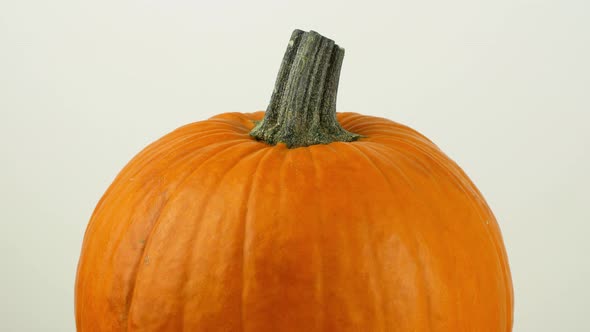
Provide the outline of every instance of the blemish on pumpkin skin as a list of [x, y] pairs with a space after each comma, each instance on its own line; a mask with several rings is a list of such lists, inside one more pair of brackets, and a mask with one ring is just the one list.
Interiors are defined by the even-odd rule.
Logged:
[[144, 265], [149, 265], [150, 260], [149, 257], [150, 256], [146, 256], [144, 259]]

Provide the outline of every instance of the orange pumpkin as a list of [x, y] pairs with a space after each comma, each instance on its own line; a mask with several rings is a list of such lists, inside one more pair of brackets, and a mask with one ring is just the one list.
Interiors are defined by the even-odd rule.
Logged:
[[406, 126], [384, 119], [352, 113], [335, 113], [335, 101], [343, 50], [318, 33], [294, 31], [267, 112], [223, 114], [177, 129], [144, 149], [123, 169], [97, 205], [85, 234], [76, 283], [76, 318], [78, 331], [479, 331], [502, 332], [512, 330], [513, 300], [511, 278], [500, 229], [483, 197], [461, 169], [424, 136]]

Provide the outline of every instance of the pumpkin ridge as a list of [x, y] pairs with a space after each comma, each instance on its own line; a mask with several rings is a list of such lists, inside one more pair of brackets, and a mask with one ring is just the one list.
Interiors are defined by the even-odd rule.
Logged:
[[[388, 149], [396, 151], [404, 154], [408, 154], [405, 151], [395, 147], [401, 145], [415, 151], [422, 158], [430, 160], [448, 174], [452, 176], [454, 182], [461, 182], [457, 175], [444, 165], [450, 158], [446, 157], [437, 146], [429, 142], [415, 141], [408, 138], [415, 138], [413, 137], [404, 137], [383, 135], [378, 138], [380, 139], [373, 141]], [[383, 142], [393, 142], [393, 144], [383, 144]]]
[[[368, 153], [364, 151], [361, 147], [369, 148], [367, 145], [359, 144], [359, 146], [352, 144], [350, 146], [356, 150], [358, 154], [372, 166], [387, 184], [390, 194], [395, 198], [395, 193], [393, 189], [395, 187], [387, 175], [383, 171], [379, 165], [370, 157]], [[427, 310], [428, 331], [434, 331], [430, 317], [432, 312], [432, 302], [430, 297], [427, 295], [418, 297], [418, 298], [422, 299], [426, 298], [426, 303], [425, 305], [421, 303]], [[410, 242], [414, 250], [407, 250], [413, 257], [413, 262], [420, 262], [418, 250], [419, 250], [419, 246], [415, 238], [411, 237], [408, 237], [414, 240]], [[409, 189], [414, 190], [413, 184], [398, 166], [393, 162], [387, 163], [391, 165], [398, 171], [399, 176], [403, 179]], [[424, 272], [417, 268], [416, 271], [420, 271], [421, 278], [420, 278], [422, 285], [421, 289], [429, 289]], [[413, 234], [405, 223], [400, 223], [404, 229], [406, 234]]]
[[249, 136], [249, 131], [254, 128], [255, 124], [261, 120], [264, 117], [265, 111], [257, 111], [253, 112], [231, 112], [221, 113], [214, 116], [209, 119], [212, 120], [219, 120], [225, 122], [231, 122], [235, 124], [240, 127], [240, 133], [245, 133]]
[[245, 284], [247, 248], [249, 229], [249, 221], [252, 219], [249, 215], [251, 210], [250, 205], [256, 182], [257, 181], [261, 181], [261, 177], [256, 178], [262, 164], [274, 152], [278, 150], [270, 148], [265, 151], [258, 161], [258, 162], [253, 173], [254, 177], [248, 183], [248, 193], [244, 202], [243, 205], [245, 207], [244, 212], [243, 223], [244, 227], [243, 231], [242, 248], [242, 273], [240, 277], [241, 279], [241, 294], [240, 298], [241, 302], [240, 309], [242, 330], [247, 332], [246, 326], [245, 299], [246, 295], [245, 290]]
[[[236, 168], [250, 156], [253, 156], [267, 149], [265, 146], [261, 148], [261, 146], [251, 145], [256, 149], [245, 149], [245, 144], [233, 145], [234, 150], [239, 147], [247, 151], [235, 159], [229, 167], [225, 170], [223, 175], [218, 179], [216, 183], [211, 185], [213, 192], [205, 197], [200, 204], [200, 208], [196, 209], [198, 212], [194, 219], [203, 222], [203, 216], [205, 212], [205, 208], [214, 195], [219, 192], [219, 188], [223, 188], [222, 184], [232, 170]], [[203, 227], [194, 227], [188, 243], [195, 243], [198, 236], [202, 228]], [[192, 261], [194, 256], [194, 250], [188, 250], [188, 254], [184, 257], [185, 267], [190, 267], [191, 265], [186, 263]], [[182, 269], [182, 279], [189, 280], [190, 269]], [[181, 316], [180, 320], [183, 322], [186, 310], [186, 303], [182, 306], [184, 307], [180, 308]], [[186, 281], [181, 286], [181, 294], [186, 294]], [[191, 177], [198, 173], [196, 172], [192, 172]], [[232, 156], [237, 152], [233, 151]]]
[[[98, 216], [102, 213], [103, 206], [112, 199], [113, 192], [117, 192], [119, 183], [126, 177], [131, 177], [144, 171], [150, 165], [150, 161], [156, 159], [159, 151], [166, 151], [159, 146], [159, 143], [163, 142], [167, 139], [171, 139], [166, 144], [172, 144], [175, 138], [166, 136], [146, 146], [142, 151], [129, 161], [122, 171], [118, 173], [112, 183], [103, 195], [94, 210], [91, 218], [85, 232], [83, 244], [81, 250], [82, 256], [88, 249], [92, 247], [93, 239], [89, 236], [97, 231], [96, 227], [102, 226], [106, 227], [108, 223], [104, 222], [102, 224], [96, 225], [97, 220], [101, 220]], [[83, 292], [86, 286], [87, 278], [78, 279], [75, 288], [76, 294]], [[79, 307], [76, 303], [77, 326], [80, 325], [80, 314], [85, 307], [85, 303], [81, 303]], [[80, 260], [77, 267], [77, 275], [86, 270], [87, 262], [84, 260]], [[75, 295], [76, 302], [79, 296]]]
[[[118, 253], [118, 249], [122, 242], [128, 234], [130, 228], [135, 224], [136, 220], [133, 220], [135, 214], [131, 211], [126, 219], [131, 221], [127, 225], [123, 225], [120, 230], [114, 233], [118, 235], [114, 242], [116, 243], [113, 248], [108, 251], [111, 260]], [[122, 201], [116, 200], [116, 196], [128, 196], [133, 191], [135, 187], [129, 186], [124, 186], [119, 193], [117, 189], [111, 195], [115, 201], [109, 210], [110, 212], [118, 210], [118, 204]], [[198, 154], [201, 148], [192, 151], [195, 152], [184, 157], [179, 160], [175, 160], [168, 165], [168, 168], [179, 164], [183, 164], [184, 159], [194, 159]], [[95, 215], [94, 217], [99, 220], [103, 220], [103, 227], [107, 227], [111, 224], [107, 221], [112, 218], [107, 216]], [[124, 304], [125, 309], [122, 312], [116, 311], [125, 318], [128, 312], [127, 308], [128, 304]], [[125, 295], [125, 303], [132, 293], [135, 281], [133, 281], [128, 295]], [[154, 152], [155, 156], [151, 159], [157, 159], [163, 157]], [[131, 274], [136, 276], [136, 272], [137, 267], [134, 267]], [[114, 182], [120, 185], [120, 181], [124, 181], [124, 178]], [[143, 170], [136, 173], [135, 176], [140, 175]], [[136, 280], [132, 276], [130, 280]], [[209, 146], [204, 146], [202, 148], [206, 148]], [[148, 172], [153, 171], [154, 170], [148, 170]], [[142, 260], [138, 260], [138, 264]], [[154, 218], [159, 218], [159, 215]], [[145, 250], [145, 245], [142, 251]], [[149, 231], [147, 235], [149, 236]], [[177, 141], [178, 137], [176, 137]]]
[[[319, 263], [318, 277], [320, 290], [319, 301], [319, 307], [325, 307], [325, 266], [323, 254], [323, 248], [321, 236], [323, 235], [325, 222], [321, 210], [323, 205], [321, 201], [323, 195], [319, 195], [319, 198], [317, 214], [322, 217], [318, 218], [316, 237], [314, 242]], [[314, 173], [310, 177], [315, 184], [319, 173], [318, 168], [318, 164], [314, 155], [314, 151], [317, 151], [316, 147], [317, 146], [313, 146], [307, 149]], [[325, 319], [323, 310], [318, 310], [318, 324], [322, 330], [326, 330], [325, 323]], [[325, 145], [327, 148], [329, 145]], [[318, 145], [317, 148], [321, 148]]]
[[[431, 140], [414, 129], [408, 126], [385, 118], [365, 115], [360, 115], [352, 120], [351, 123], [346, 123], [346, 129], [356, 130], [361, 130], [364, 136], [370, 136], [375, 135], [374, 131], [380, 129], [381, 129], [387, 132], [377, 134], [384, 136], [388, 136], [405, 139], [415, 140], [427, 145], [431, 145], [438, 148]], [[360, 129], [356, 129], [355, 126], [361, 127]], [[348, 113], [352, 115], [357, 113]]]
[[[468, 200], [477, 212], [481, 221], [486, 223], [481, 225], [484, 228], [487, 235], [486, 239], [489, 241], [494, 249], [497, 258], [495, 261], [500, 267], [502, 271], [502, 285], [505, 290], [507, 307], [511, 307], [512, 297], [510, 271], [508, 264], [508, 259], [503, 244], [503, 240], [500, 235], [496, 220], [494, 215], [478, 189], [474, 185], [464, 171], [451, 159], [447, 157], [451, 164], [443, 166], [448, 168], [448, 171], [453, 173], [452, 175], [460, 180], [458, 185], [468, 198]], [[508, 331], [512, 325], [512, 312], [506, 310], [506, 324]], [[484, 216], [484, 211], [488, 213], [492, 220]], [[447, 156], [440, 150], [440, 155]], [[490, 229], [491, 225], [495, 229]]]
[[[363, 147], [371, 150], [385, 163], [395, 167], [399, 174], [403, 176], [410, 189], [416, 193], [416, 189], [409, 177], [405, 176], [401, 168], [396, 164], [396, 160], [392, 160], [392, 156], [377, 149], [378, 147], [389, 148], [393, 150], [408, 162], [422, 162], [411, 160], [405, 151], [396, 150], [391, 146], [387, 146], [380, 144], [367, 144]], [[418, 249], [414, 256], [414, 260], [420, 263], [421, 267], [432, 265], [425, 263], [423, 258], [424, 254], [420, 254], [421, 250], [416, 237], [423, 239], [419, 232], [409, 232], [415, 234], [414, 241], [415, 248]], [[433, 331], [434, 329], [432, 318], [433, 316], [433, 305], [431, 296], [426, 295], [428, 311], [427, 318], [429, 330]], [[421, 271], [421, 278], [423, 285], [423, 289], [428, 290], [427, 294], [431, 294], [432, 285], [427, 276], [425, 268], [417, 269], [417, 271]], [[389, 176], [381, 171], [381, 173], [388, 183], [390, 183], [390, 188], [393, 188]], [[421, 205], [423, 205], [426, 211], [429, 211], [428, 206], [425, 202], [421, 201]], [[453, 321], [461, 321], [461, 318], [453, 317]], [[408, 229], [408, 227], [404, 223], [404, 228]], [[414, 195], [414, 197], [420, 197], [420, 195]], [[370, 158], [368, 153], [364, 153]], [[460, 309], [455, 312], [459, 313]]]
[[344, 129], [349, 130], [348, 127], [350, 122], [358, 121], [357, 120], [358, 118], [366, 116], [356, 112], [337, 112], [336, 116], [339, 122]]
[[370, 116], [360, 116], [355, 118], [351, 121], [351, 122], [347, 124], [347, 129], [351, 130], [356, 131], [364, 132], [364, 135], [367, 135], [366, 131], [371, 128], [371, 126], [377, 125], [382, 123], [375, 118]]
[[[384, 159], [388, 160], [392, 165], [396, 162], [392, 160], [390, 155], [380, 151], [376, 148], [383, 148], [394, 151], [398, 154], [403, 158], [409, 162], [418, 162], [422, 164], [424, 163], [420, 160], [414, 160], [410, 159], [407, 152], [402, 150], [396, 150], [392, 145], [375, 144], [373, 145], [369, 144], [365, 146], [372, 150], [381, 155]], [[417, 256], [416, 261], [421, 262], [423, 266], [427, 266], [430, 264], [425, 264], [421, 254], [419, 259]], [[430, 154], [425, 153], [424, 156], [426, 159], [432, 161]], [[432, 322], [432, 314], [428, 315], [430, 325]], [[488, 241], [492, 240], [488, 233], [485, 237]], [[460, 323], [463, 319], [463, 317], [458, 317], [456, 320]], [[439, 169], [442, 166], [435, 162], [435, 164]], [[426, 271], [423, 269], [421, 269], [423, 276]], [[457, 184], [453, 181], [450, 181], [451, 184]], [[424, 285], [430, 285], [427, 281]], [[432, 302], [430, 302], [430, 308], [432, 308]], [[472, 209], [478, 213], [476, 208]], [[446, 172], [442, 169], [438, 171]], [[415, 195], [415, 197], [420, 197], [420, 195]], [[492, 243], [492, 247], [495, 247], [494, 243]], [[427, 278], [425, 275], [424, 277], [425, 281]], [[428, 296], [429, 301], [432, 299]], [[412, 186], [413, 190], [415, 188]], [[432, 328], [432, 325], [429, 326]]]
[[[220, 149], [202, 161], [196, 168], [191, 171], [177, 184], [175, 192], [170, 195], [162, 207], [159, 214], [146, 238], [146, 242], [142, 250], [139, 261], [137, 262], [138, 268], [133, 279], [130, 293], [131, 293], [130, 299], [126, 311], [129, 316], [133, 311], [134, 300], [136, 297], [136, 285], [141, 273], [141, 262], [145, 261], [145, 256], [151, 243], [151, 239], [159, 224], [163, 213], [167, 208], [169, 204], [182, 190], [183, 185], [189, 180], [192, 175], [200, 169], [206, 162], [231, 149], [249, 143], [253, 143], [250, 141], [244, 141], [238, 144], [233, 140], [231, 141], [222, 141], [212, 145], [202, 147], [205, 148], [209, 147], [211, 149], [218, 148]], [[128, 315], [127, 320], [127, 330], [131, 329], [132, 320]], [[198, 154], [197, 149], [193, 154]]]
[[[182, 150], [187, 146], [197, 143], [188, 140], [197, 135], [201, 135], [198, 139], [204, 139], [209, 135], [203, 135], [199, 132], [191, 133], [184, 133], [178, 132], [176, 138], [173, 132], [151, 143], [142, 150], [137, 156], [133, 158], [115, 178], [112, 183], [104, 194], [92, 213], [93, 216], [97, 215], [102, 209], [105, 200], [110, 199], [113, 191], [116, 191], [118, 185], [126, 178], [132, 179], [142, 173], [153, 162], [163, 157], [169, 156], [179, 150]], [[92, 218], [87, 228], [86, 232], [95, 232], [93, 220], [96, 218]], [[196, 153], [196, 151], [192, 151], [187, 154]], [[133, 188], [127, 188], [126, 193]], [[178, 141], [185, 141], [180, 145]], [[183, 162], [183, 159], [178, 161], [178, 163]], [[207, 146], [197, 147], [200, 149]], [[88, 244], [86, 240], [82, 243]]]
[[[437, 147], [433, 144], [431, 144], [430, 150], [424, 149], [420, 145], [410, 141], [404, 140], [399, 140], [400, 143], [407, 144], [421, 153], [425, 157], [431, 160], [452, 179], [454, 184], [464, 193], [473, 207], [482, 222], [487, 222], [484, 226], [488, 239], [494, 248], [503, 272], [503, 287], [510, 288], [510, 282], [508, 281], [509, 269], [506, 262], [505, 252], [498, 243], [502, 239], [496, 233], [491, 231], [487, 225], [489, 221], [487, 217], [483, 215], [482, 210], [488, 210], [492, 217], [495, 219], [486, 202], [480, 198], [483, 197], [479, 191], [468, 178], [464, 171], [453, 161]], [[511, 303], [510, 296], [507, 296], [507, 301]], [[510, 321], [509, 317], [507, 320]]]
[[[449, 158], [435, 146], [431, 145], [432, 151], [424, 150], [417, 144], [403, 140], [399, 140], [400, 143], [406, 143], [417, 149], [423, 157], [431, 161], [446, 175], [452, 180], [451, 182], [461, 191], [471, 205], [471, 209], [479, 216], [479, 220], [483, 221], [488, 219], [482, 213], [482, 209], [486, 209], [487, 205], [483, 200], [474, 201], [474, 196], [478, 196], [479, 191], [475, 187], [468, 179], [464, 172]], [[506, 265], [503, 260], [505, 254], [498, 244], [498, 236], [491, 231], [488, 226], [482, 224], [477, 226], [483, 229], [486, 235], [485, 238], [490, 244], [494, 251], [497, 259], [495, 261], [501, 269], [503, 281], [502, 288], [508, 289], [510, 284], [507, 279]], [[381, 145], [385, 148], [392, 150], [397, 150], [391, 145]], [[507, 318], [507, 328], [511, 326], [510, 317]], [[454, 163], [450, 166], [443, 162], [446, 160]], [[488, 207], [488, 210], [491, 217], [495, 219]], [[397, 151], [405, 156], [404, 151]], [[508, 305], [510, 302], [510, 297], [507, 297]], [[469, 183], [471, 187], [465, 188]], [[443, 160], [441, 157], [447, 157]]]
[[[357, 161], [359, 160], [364, 160], [364, 163], [369, 166], [365, 168], [365, 172], [369, 169], [373, 170], [373, 174], [384, 180], [389, 196], [393, 199], [395, 199], [395, 193], [393, 190], [394, 187], [390, 180], [386, 177], [381, 168], [378, 167], [374, 160], [368, 157], [367, 153], [362, 149], [367, 143], [362, 141], [347, 145], [344, 147], [358, 157], [353, 159]], [[378, 269], [374, 269], [373, 272], [381, 283], [384, 284], [382, 280], [384, 280], [383, 273]], [[401, 179], [405, 182], [406, 186], [411, 187], [411, 184], [406, 179], [405, 175], [394, 165], [398, 171]], [[389, 303], [385, 303], [381, 298], [377, 307], [385, 311], [385, 307], [389, 305]], [[375, 261], [377, 254], [372, 244], [367, 245], [371, 248], [371, 255]], [[385, 321], [388, 317], [382, 311], [382, 316], [380, 320], [382, 322], [382, 326], [385, 326]], [[403, 227], [406, 234], [410, 234], [407, 227], [404, 223]], [[411, 256], [415, 256], [412, 250], [408, 250]], [[404, 241], [406, 247], [411, 244]], [[377, 290], [374, 294], [381, 295]], [[364, 210], [368, 210], [365, 206]], [[415, 258], [412, 262], [416, 262]], [[368, 232], [369, 227], [366, 228]]]
[[[214, 118], [214, 119], [207, 120], [214, 124], [215, 124], [215, 126], [222, 130], [225, 130], [232, 133], [238, 134], [241, 136], [245, 135], [248, 136], [248, 129], [245, 125], [241, 123], [236, 120], [223, 118]], [[229, 128], [220, 127], [222, 126], [226, 126]]]
[[[149, 165], [149, 161], [155, 159], [157, 154], [152, 152], [153, 149], [157, 151], [158, 145], [157, 143], [163, 139], [163, 137], [155, 142], [153, 142], [147, 146], [139, 153], [127, 163], [123, 170], [116, 175], [112, 183], [103, 195], [93, 211], [92, 216], [98, 215], [104, 206], [105, 200], [108, 200], [120, 181], [125, 177], [127, 177], [127, 173], [137, 174], [144, 170]], [[85, 233], [92, 233], [94, 230], [94, 222], [95, 218], [91, 218], [91, 219]], [[89, 245], [85, 234], [82, 250], [84, 250], [84, 247]]]
[[235, 120], [219, 117], [223, 115], [231, 114], [233, 113], [223, 113], [212, 117], [206, 120], [197, 121], [180, 126], [175, 129], [165, 136], [176, 134], [181, 134], [186, 131], [190, 133], [190, 135], [200, 135], [210, 129], [216, 130], [221, 129], [230, 132], [242, 133], [244, 130], [248, 131], [243, 124]]
[[[225, 128], [221, 128], [217, 123], [210, 123], [207, 121], [200, 121], [182, 126], [175, 129], [163, 137], [153, 142], [141, 151], [139, 152], [138, 156], [145, 155], [151, 157], [149, 162], [161, 157], [170, 155], [174, 153], [178, 150], [182, 150], [189, 145], [195, 144], [197, 149], [207, 145], [201, 145], [199, 144], [202, 140], [211, 139], [209, 136], [220, 133], [232, 133], [236, 131]], [[138, 169], [136, 173], [140, 173]]]
[[[161, 168], [157, 167], [154, 171], [166, 174], [165, 169], [177, 169], [178, 165], [191, 164], [186, 161], [194, 161], [201, 152], [202, 149], [214, 149], [215, 145], [203, 145], [190, 150], [179, 158], [174, 158]], [[116, 244], [110, 254], [112, 258], [118, 251], [118, 247], [122, 244], [123, 240], [128, 234], [129, 229], [135, 224], [136, 220], [133, 220], [134, 214], [132, 211], [128, 217], [132, 220], [122, 227], [114, 241]], [[175, 154], [176, 151], [182, 151], [196, 142], [192, 142], [183, 140], [182, 144], [165, 150], [170, 151], [170, 152], [153, 159], [162, 159]], [[191, 173], [189, 171], [173, 188], [178, 189]], [[227, 145], [229, 149], [234, 146], [233, 141], [222, 141], [216, 144], [223, 145]], [[118, 196], [125, 196], [132, 188], [127, 189], [129, 190], [121, 192]], [[162, 188], [163, 190], [167, 191], [171, 188]], [[167, 201], [172, 197], [166, 197], [165, 200]], [[201, 163], [207, 162], [205, 158]], [[142, 172], [139, 172], [134, 175], [137, 176]], [[205, 139], [206, 135], [200, 138]], [[168, 187], [172, 187], [169, 184]], [[147, 235], [149, 237], [149, 231]]]
[[[234, 135], [237, 137], [234, 139], [243, 139], [242, 135], [236, 131], [230, 129], [218, 128], [212, 128], [206, 131], [198, 132], [192, 132], [186, 135], [183, 139], [187, 141], [191, 144], [198, 144], [198, 142], [205, 139], [209, 139], [216, 136], [220, 138], [230, 135]], [[173, 151], [171, 151], [167, 154], [173, 154]], [[226, 139], [222, 141], [227, 141]]]
[[[201, 150], [212, 146], [210, 145], [202, 145], [190, 150], [179, 156], [177, 152], [184, 151], [189, 147], [196, 143], [188, 138], [184, 138], [181, 140], [179, 136], [177, 140], [181, 141], [181, 144], [171, 144], [172, 146], [161, 150], [166, 152], [160, 155], [157, 154], [152, 160], [156, 163], [161, 159], [165, 159], [170, 156], [174, 156], [174, 157], [164, 165], [160, 160], [160, 166], [150, 170], [151, 172], [166, 173], [165, 169], [177, 169], [178, 165], [182, 165], [189, 161], [194, 160]], [[119, 236], [115, 242], [120, 243], [119, 239], [120, 239], [126, 235], [128, 229], [135, 223], [133, 221], [128, 223], [122, 231], [118, 232]], [[127, 190], [119, 193], [119, 196], [126, 196], [133, 189], [128, 187]], [[134, 174], [131, 178], [139, 176], [144, 169]], [[183, 180], [182, 179], [176, 184], [176, 188]], [[206, 136], [202, 136], [203, 140]], [[123, 182], [124, 178], [121, 179]]]

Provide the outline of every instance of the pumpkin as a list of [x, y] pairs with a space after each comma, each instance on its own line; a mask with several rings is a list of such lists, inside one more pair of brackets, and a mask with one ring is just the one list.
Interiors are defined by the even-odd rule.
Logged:
[[181, 127], [146, 147], [119, 174], [97, 205], [86, 230], [78, 267], [75, 294], [76, 323], [79, 331], [316, 331], [512, 331], [513, 293], [507, 257], [498, 225], [484, 198], [465, 173], [430, 140], [408, 127], [386, 119], [353, 113], [336, 113], [336, 93], [344, 51], [331, 40], [313, 32], [296, 31], [292, 34], [267, 112], [221, 114], [210, 119]]

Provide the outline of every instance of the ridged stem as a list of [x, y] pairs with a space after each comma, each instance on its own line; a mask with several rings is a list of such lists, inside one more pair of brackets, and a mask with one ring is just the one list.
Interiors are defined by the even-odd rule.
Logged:
[[341, 127], [336, 118], [336, 99], [339, 79], [344, 53], [344, 49], [335, 44], [333, 40], [324, 37], [314, 31], [306, 32], [295, 30], [292, 35], [283, 59], [269, 105], [263, 118], [249, 134], [257, 139], [272, 145], [279, 143], [285, 143], [288, 148], [294, 148], [308, 146], [316, 144], [327, 144], [338, 141], [349, 142], [358, 139], [360, 135], [348, 132]]

